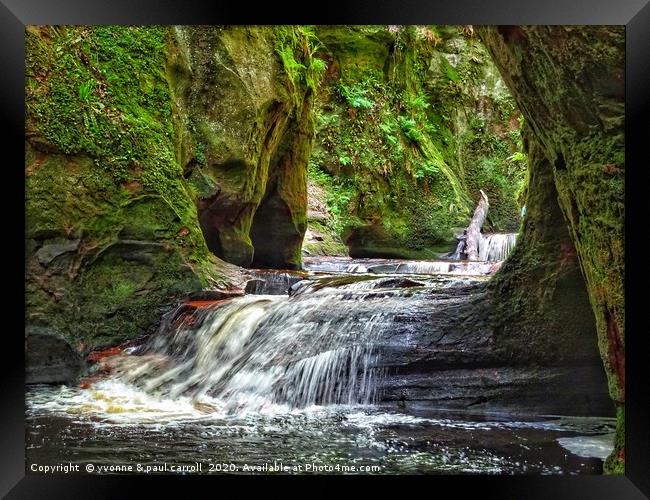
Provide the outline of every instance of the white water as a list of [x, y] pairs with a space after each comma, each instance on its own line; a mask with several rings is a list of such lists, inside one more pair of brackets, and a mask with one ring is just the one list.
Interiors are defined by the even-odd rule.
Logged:
[[398, 298], [377, 299], [383, 304], [366, 305], [361, 296], [339, 301], [334, 311], [329, 305], [332, 299], [330, 290], [326, 297], [318, 293], [302, 296], [298, 299], [275, 296], [246, 296], [238, 298], [217, 309], [205, 312], [198, 327], [194, 324], [171, 327], [158, 333], [142, 356], [123, 356], [115, 360], [116, 376], [122, 382], [134, 384], [146, 392], [167, 398], [188, 398], [195, 404], [224, 413], [260, 412], [279, 405], [284, 412], [288, 408], [303, 408], [311, 405], [350, 404], [371, 404], [375, 399], [377, 377], [375, 343], [377, 335], [386, 328], [400, 303]]
[[483, 235], [479, 243], [479, 261], [487, 261], [492, 262], [503, 261], [509, 254], [515, 246], [517, 238], [517, 233], [496, 233]]
[[254, 270], [248, 272], [252, 279], [246, 286], [246, 293], [260, 295], [285, 295], [291, 285], [306, 277], [306, 273], [297, 272], [275, 271], [273, 272]]
[[429, 275], [447, 275], [445, 274], [476, 276], [490, 274], [493, 265], [487, 262], [471, 261], [417, 261], [399, 260], [387, 261], [380, 259], [344, 259], [321, 261], [315, 259], [305, 260], [305, 269], [312, 272], [325, 273], [364, 274], [368, 273], [381, 274], [406, 274]]
[[582, 436], [562, 438], [557, 439], [558, 443], [573, 454], [582, 457], [596, 457], [605, 460], [614, 448], [614, 433], [591, 436]]
[[[576, 473], [593, 470], [593, 462], [583, 458], [567, 461], [567, 456], [603, 456], [605, 442], [594, 448], [589, 436], [613, 431], [613, 419], [557, 419], [525, 422], [464, 418], [443, 418], [393, 412], [375, 404], [382, 381], [378, 347], [395, 332], [401, 315], [403, 323], [430, 292], [486, 280], [479, 271], [492, 264], [477, 262], [358, 262], [342, 259], [332, 267], [360, 265], [352, 277], [335, 273], [303, 281], [294, 296], [247, 295], [217, 306], [179, 314], [139, 349], [104, 359], [97, 364], [114, 371], [93, 381], [89, 387], [38, 387], [28, 393], [28, 461], [36, 463], [57, 463], [65, 460], [112, 464], [137, 463], [235, 463], [239, 467], [278, 460], [290, 464], [314, 463], [323, 466], [376, 465], [382, 473], [480, 472], [485, 473]], [[392, 266], [390, 276], [371, 270], [373, 265]], [[562, 444], [572, 453], [556, 453]], [[513, 444], [527, 441], [527, 435], [535, 446]], [[423, 274], [404, 275], [410, 269], [416, 269]], [[572, 438], [555, 439], [566, 431]], [[409, 337], [410, 329], [396, 330]]]

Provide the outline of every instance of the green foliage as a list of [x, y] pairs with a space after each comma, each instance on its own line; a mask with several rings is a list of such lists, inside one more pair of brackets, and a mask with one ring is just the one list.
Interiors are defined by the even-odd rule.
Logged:
[[89, 80], [79, 86], [79, 100], [88, 102], [93, 91], [95, 87], [96, 83], [94, 80]]
[[440, 59], [441, 60], [441, 64], [444, 74], [450, 81], [455, 82], [460, 82], [461, 78], [458, 72], [442, 55]]
[[426, 110], [431, 107], [428, 101], [426, 96], [422, 93], [418, 94], [420, 95], [414, 96], [407, 96], [406, 103], [409, 108], [421, 112]]
[[317, 88], [327, 68], [327, 65], [325, 61], [316, 57], [312, 57], [310, 64], [308, 68], [306, 79], [309, 87], [313, 89]]
[[[27, 127], [39, 136], [55, 150], [66, 155], [88, 157], [94, 167], [84, 176], [84, 183], [98, 193], [124, 193], [124, 186], [131, 183], [141, 186], [143, 194], [159, 196], [172, 211], [169, 231], [174, 235], [183, 227], [193, 228], [181, 245], [181, 250], [190, 262], [203, 266], [207, 250], [196, 224], [196, 209], [184, 185], [180, 166], [176, 161], [172, 119], [172, 100], [165, 72], [168, 29], [163, 27], [98, 26], [88, 27], [67, 27], [52, 27], [48, 37], [41, 37], [38, 30], [28, 30], [26, 63], [27, 71], [26, 99]], [[103, 213], [95, 222], [88, 222], [88, 240], [101, 240], [119, 227], [120, 221]], [[91, 217], [89, 213], [78, 216], [85, 220]]]
[[195, 148], [195, 157], [197, 164], [201, 166], [206, 165], [205, 143], [198, 141], [197, 142]]
[[507, 158], [509, 160], [515, 162], [527, 162], [527, 156], [525, 153], [517, 151]]
[[346, 166], [350, 165], [352, 161], [350, 157], [344, 154], [339, 157], [339, 163], [344, 166]]
[[320, 169], [313, 160], [309, 162], [308, 173], [308, 178], [319, 186], [327, 188], [331, 187], [332, 183], [332, 176]]
[[399, 141], [395, 133], [394, 127], [392, 122], [388, 123], [384, 122], [379, 124], [379, 128], [384, 132], [384, 136], [387, 142], [392, 146], [399, 146]]
[[410, 140], [416, 143], [422, 142], [423, 137], [422, 132], [419, 130], [418, 125], [414, 119], [403, 116], [398, 117], [398, 122], [401, 129], [405, 136]]
[[[339, 29], [327, 27], [320, 39], [336, 42], [326, 49], [337, 63], [339, 76], [326, 82], [317, 98], [317, 109], [328, 111], [317, 122], [317, 153], [312, 158], [313, 165], [328, 172], [329, 206], [337, 215], [337, 229], [378, 224], [395, 246], [418, 252], [452, 240], [453, 229], [467, 224], [480, 189], [487, 190], [491, 202], [490, 223], [497, 229], [517, 229], [519, 210], [515, 193], [525, 179], [526, 161], [517, 157], [506, 159], [522, 148], [519, 130], [512, 127], [514, 103], [510, 97], [493, 90], [486, 96], [483, 89], [499, 77], [496, 69], [489, 70], [489, 57], [479, 41], [462, 35], [462, 28], [399, 27], [390, 29], [388, 36], [376, 27], [370, 39], [364, 27]], [[445, 45], [451, 39], [458, 57], [452, 65], [442, 54], [450, 52]], [[331, 193], [339, 191], [346, 193], [340, 198]], [[388, 43], [394, 44], [390, 50], [384, 50]]]
[[303, 82], [311, 89], [316, 90], [327, 68], [326, 61], [313, 56], [321, 45], [313, 30], [309, 27], [293, 26], [279, 26], [274, 29], [275, 39], [275, 50], [280, 58], [291, 85], [294, 90]]
[[310, 161], [309, 165], [308, 178], [313, 182], [325, 190], [326, 196], [326, 202], [331, 218], [327, 225], [328, 230], [337, 235], [341, 234], [349, 227], [354, 224], [349, 214], [350, 205], [356, 196], [356, 192], [352, 183], [347, 180], [343, 180], [333, 177], [319, 168], [315, 161]]
[[132, 169], [139, 163], [168, 163], [172, 158], [160, 158], [168, 152], [161, 145], [171, 140], [169, 91], [162, 70], [166, 31], [161, 28], [140, 28], [100, 26], [91, 28], [61, 27], [49, 46], [35, 36], [28, 37], [29, 53], [37, 57], [28, 57], [29, 79], [39, 77], [48, 66], [47, 87], [43, 84], [27, 85], [35, 90], [27, 95], [26, 103], [31, 126], [36, 127], [45, 138], [65, 154], [87, 154], [97, 159], [97, 165], [110, 171], [118, 184], [132, 177]]
[[374, 105], [373, 101], [365, 97], [370, 90], [362, 85], [356, 84], [350, 85], [340, 82], [338, 86], [340, 94], [351, 107], [358, 109], [372, 109]]
[[300, 80], [303, 73], [306, 69], [306, 66], [295, 59], [294, 48], [290, 45], [281, 45], [277, 50], [278, 55], [279, 55], [289, 79], [294, 86], [295, 87]]
[[439, 172], [439, 168], [435, 164], [435, 163], [429, 160], [426, 160], [417, 164], [414, 175], [418, 179], [422, 179], [426, 177], [431, 176]]
[[329, 191], [327, 201], [328, 208], [332, 217], [332, 221], [331, 226], [336, 234], [342, 234], [354, 224], [353, 219], [349, 217], [349, 210], [351, 202], [356, 199], [356, 191], [350, 183], [337, 184], [337, 188]]

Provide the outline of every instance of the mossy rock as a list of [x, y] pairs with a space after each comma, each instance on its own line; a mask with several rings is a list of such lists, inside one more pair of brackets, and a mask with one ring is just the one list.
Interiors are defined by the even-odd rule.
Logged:
[[184, 295], [202, 288], [228, 285], [223, 266], [210, 254], [200, 231], [195, 202], [176, 157], [177, 140], [172, 125], [173, 99], [165, 72], [169, 29], [154, 27], [31, 27], [27, 29], [26, 136], [26, 173], [27, 301], [26, 322], [53, 328], [81, 351], [150, 333], [157, 328], [163, 310]]
[[175, 27], [167, 65], [172, 82], [176, 112], [175, 128], [182, 139], [177, 155], [197, 199], [197, 204], [203, 232], [209, 248], [216, 255], [237, 265], [295, 269], [301, 266], [301, 247], [306, 227], [306, 170], [314, 133], [312, 106], [313, 97], [310, 42], [306, 32], [300, 27], [188, 27]]
[[[480, 27], [480, 34], [543, 150], [544, 155], [552, 170], [552, 178], [563, 216], [568, 225], [570, 236], [579, 258], [596, 324], [598, 344], [608, 378], [610, 395], [619, 407], [623, 407], [625, 400], [624, 265], [624, 203], [625, 29], [620, 26], [511, 27]], [[606, 470], [621, 470], [623, 458], [623, 421], [622, 412], [617, 427], [616, 448], [606, 464]]]
[[479, 39], [463, 33], [462, 27], [321, 26], [316, 29], [323, 46], [316, 54], [329, 64], [316, 99], [317, 137], [310, 164], [310, 178], [328, 192], [327, 202], [331, 218], [327, 225], [331, 233], [344, 240], [352, 233], [350, 254], [390, 257], [430, 258], [453, 244], [453, 228], [467, 225], [482, 188], [489, 193], [491, 207], [486, 230], [515, 230], [519, 223], [519, 205], [517, 197], [525, 178], [525, 163], [512, 161], [511, 157], [522, 150], [517, 108]]

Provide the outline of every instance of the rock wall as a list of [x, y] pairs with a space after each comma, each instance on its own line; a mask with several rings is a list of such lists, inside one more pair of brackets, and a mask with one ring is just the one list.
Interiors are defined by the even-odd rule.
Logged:
[[178, 27], [173, 30], [174, 42], [168, 58], [167, 70], [172, 88], [176, 113], [175, 128], [180, 139], [177, 154], [185, 175], [196, 194], [201, 227], [208, 246], [213, 253], [227, 261], [242, 266], [296, 269], [301, 267], [301, 246], [306, 227], [307, 194], [306, 181], [307, 163], [314, 135], [312, 106], [315, 83], [319, 75], [319, 68], [312, 64], [309, 33], [300, 27]]
[[164, 71], [169, 33], [166, 28], [120, 27], [28, 27], [26, 33], [26, 322], [61, 334], [80, 352], [154, 331], [166, 306], [188, 293], [206, 287], [226, 287], [230, 282], [228, 267], [209, 253], [198, 224], [195, 201], [183, 178], [183, 171], [176, 159], [176, 138], [172, 125], [172, 96]]
[[566, 359], [583, 360], [598, 358], [596, 325], [575, 246], [558, 202], [558, 194], [555, 186], [552, 166], [531, 130], [525, 128], [525, 143], [529, 164], [526, 210], [517, 244], [512, 253], [488, 285], [495, 295], [494, 316], [497, 346], [510, 356], [522, 360], [543, 360], [548, 363], [562, 362]]
[[[618, 424], [615, 450], [606, 463], [606, 471], [623, 472], [624, 463], [625, 340], [624, 335], [624, 93], [625, 30], [621, 26], [595, 27], [536, 27], [500, 26], [479, 28], [480, 34], [530, 126], [539, 145], [539, 154], [547, 171], [551, 171], [557, 197], [581, 266], [596, 324], [600, 351], [608, 378], [610, 395], [618, 407]], [[507, 281], [506, 266], [503, 280]]]
[[[559, 331], [559, 322], [546, 329], [540, 315], [535, 315], [528, 321], [513, 323], [511, 332], [504, 332], [499, 312], [502, 296], [483, 283], [450, 289], [438, 290], [426, 298], [404, 299], [409, 305], [396, 315], [390, 328], [378, 342], [381, 364], [386, 374], [382, 382], [382, 403], [410, 410], [459, 410], [465, 412], [497, 412], [502, 414], [614, 416], [614, 407], [606, 392], [606, 379], [596, 346], [593, 318], [586, 314], [586, 324], [591, 318], [591, 329], [573, 328], [569, 305], [554, 313], [565, 321], [566, 328]], [[560, 305], [571, 297], [547, 283], [547, 304]], [[508, 317], [517, 320], [524, 311], [520, 307]], [[582, 294], [588, 312], [588, 303], [583, 283]], [[579, 316], [583, 311], [573, 309], [573, 315]]]
[[27, 324], [51, 328], [82, 351], [147, 334], [155, 328], [163, 311], [182, 296], [207, 288], [226, 288], [240, 284], [238, 269], [222, 260], [242, 266], [299, 268], [306, 221], [306, 167], [313, 140], [313, 92], [323, 67], [311, 64], [311, 33], [299, 27], [32, 27], [27, 30], [26, 231], [27, 287]]
[[486, 230], [516, 230], [519, 221], [517, 193], [523, 183], [525, 168], [521, 147], [519, 115], [515, 105], [489, 56], [475, 35], [463, 27], [387, 26], [319, 26], [316, 32], [321, 45], [316, 55], [326, 61], [328, 67], [316, 99], [317, 138], [310, 164], [310, 182], [325, 190], [324, 201], [329, 210], [329, 219], [312, 218], [309, 225], [317, 232], [341, 237], [348, 244], [350, 255], [358, 257], [386, 257], [431, 258], [453, 246], [455, 232], [466, 225], [483, 188], [490, 198], [491, 208]]

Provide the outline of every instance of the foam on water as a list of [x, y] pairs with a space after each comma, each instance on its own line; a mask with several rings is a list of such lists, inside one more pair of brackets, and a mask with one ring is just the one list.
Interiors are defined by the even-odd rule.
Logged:
[[572, 453], [581, 457], [596, 457], [605, 460], [614, 449], [614, 433], [590, 436], [584, 436], [557, 438], [558, 443]]

